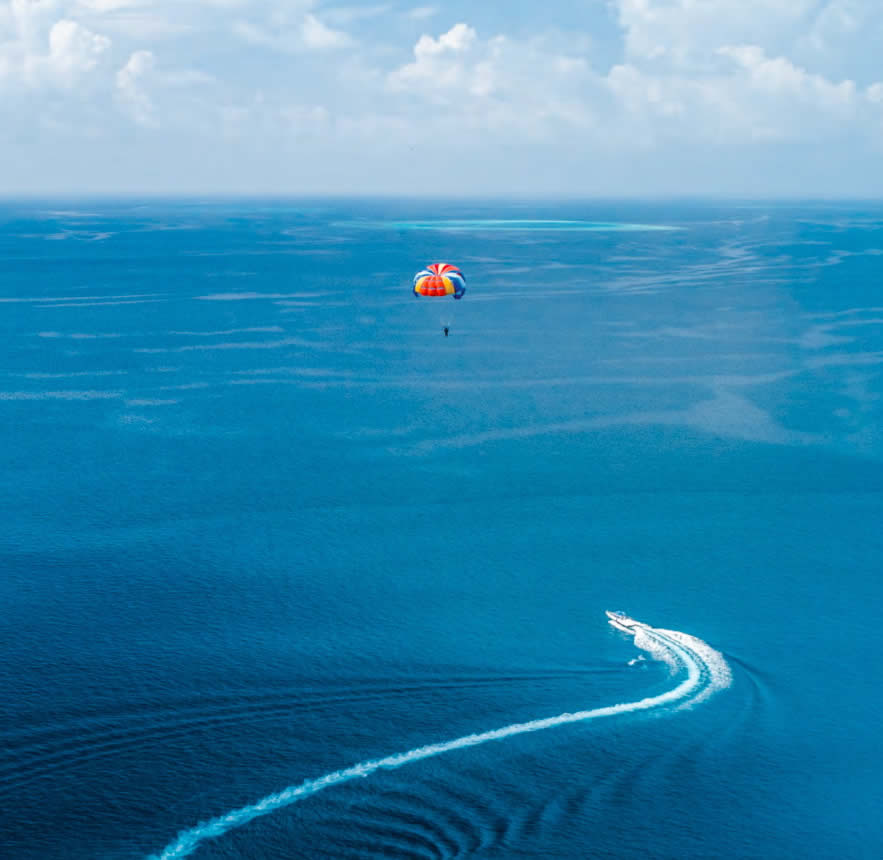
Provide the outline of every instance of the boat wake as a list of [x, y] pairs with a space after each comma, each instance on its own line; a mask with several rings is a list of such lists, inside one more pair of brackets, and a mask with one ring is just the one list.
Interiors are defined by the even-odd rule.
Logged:
[[667, 663], [677, 675], [684, 675], [680, 683], [665, 692], [640, 700], [518, 723], [362, 762], [282, 790], [249, 805], [236, 809], [186, 830], [150, 860], [172, 860], [189, 856], [206, 840], [217, 838], [260, 817], [270, 814], [328, 788], [362, 777], [366, 777], [381, 769], [394, 769], [441, 754], [519, 735], [620, 714], [666, 708], [684, 709], [694, 706], [730, 684], [731, 672], [723, 656], [701, 640], [680, 632], [654, 628], [619, 613], [608, 613], [612, 626], [634, 637], [636, 647], [647, 652], [655, 659]]

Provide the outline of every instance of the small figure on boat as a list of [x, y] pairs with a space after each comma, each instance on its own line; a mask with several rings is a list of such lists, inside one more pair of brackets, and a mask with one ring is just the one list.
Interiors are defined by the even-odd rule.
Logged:
[[444, 326], [444, 329], [443, 327], [445, 337], [448, 337], [449, 333], [449, 328], [448, 326]]

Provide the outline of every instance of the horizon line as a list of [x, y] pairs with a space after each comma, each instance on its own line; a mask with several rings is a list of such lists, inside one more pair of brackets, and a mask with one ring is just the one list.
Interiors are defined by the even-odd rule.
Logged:
[[582, 202], [659, 201], [707, 202], [712, 201], [755, 202], [883, 202], [883, 194], [849, 194], [801, 193], [747, 194], [731, 192], [711, 192], [603, 193], [531, 192], [497, 192], [455, 194], [432, 192], [349, 192], [327, 191], [210, 191], [206, 190], [162, 191], [128, 189], [117, 191], [69, 191], [0, 192], [0, 203], [66, 199], [93, 200], [130, 200], [134, 198], [149, 200], [213, 201], [226, 200], [266, 200], [277, 201], [300, 200], [436, 200], [442, 201], [537, 200]]

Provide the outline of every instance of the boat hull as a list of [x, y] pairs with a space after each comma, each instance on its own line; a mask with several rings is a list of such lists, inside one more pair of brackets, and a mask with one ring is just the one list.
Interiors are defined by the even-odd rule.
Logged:
[[606, 610], [606, 614], [608, 618], [608, 622], [614, 627], [630, 635], [634, 635], [640, 629], [648, 626], [631, 618], [624, 613]]

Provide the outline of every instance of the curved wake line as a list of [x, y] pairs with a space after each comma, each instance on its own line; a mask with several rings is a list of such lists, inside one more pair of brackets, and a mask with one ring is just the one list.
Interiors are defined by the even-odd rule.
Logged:
[[272, 813], [327, 788], [362, 777], [366, 777], [381, 769], [393, 769], [441, 754], [519, 735], [620, 714], [655, 709], [679, 703], [680, 708], [690, 707], [729, 685], [731, 678], [730, 669], [722, 655], [701, 640], [678, 631], [660, 630], [641, 624], [634, 631], [635, 645], [678, 670], [686, 672], [686, 677], [673, 688], [663, 693], [636, 701], [513, 724], [499, 728], [417, 748], [409, 751], [359, 763], [269, 795], [258, 801], [197, 825], [181, 833], [157, 855], [151, 855], [150, 860], [174, 860], [191, 855], [202, 842], [218, 837], [255, 819]]

